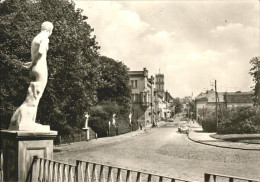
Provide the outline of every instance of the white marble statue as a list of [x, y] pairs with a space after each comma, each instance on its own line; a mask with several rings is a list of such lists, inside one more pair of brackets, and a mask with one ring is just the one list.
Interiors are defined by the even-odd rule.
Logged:
[[30, 73], [31, 81], [28, 89], [27, 96], [25, 100], [21, 106], [16, 110], [11, 119], [11, 122], [8, 130], [49, 130], [49, 126], [45, 126], [35, 123], [36, 116], [37, 112], [37, 108], [47, 83], [48, 77], [47, 60], [46, 60], [48, 48], [49, 41], [49, 37], [52, 33], [53, 27], [53, 23], [45, 21], [47, 22], [42, 23], [41, 27], [41, 31], [33, 40], [31, 46], [31, 62], [25, 63], [24, 66], [29, 69]]
[[85, 116], [86, 117], [85, 126], [85, 128], [88, 128], [88, 121], [90, 116], [87, 112]]
[[130, 111], [129, 118], [129, 123], [132, 124], [132, 120], [131, 122], [132, 118], [132, 113]]
[[113, 114], [112, 123], [115, 127], [116, 124], [116, 119], [115, 121], [116, 114]]

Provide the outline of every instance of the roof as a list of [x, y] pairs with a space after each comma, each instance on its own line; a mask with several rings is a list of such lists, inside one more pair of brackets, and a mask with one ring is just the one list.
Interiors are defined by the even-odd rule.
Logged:
[[143, 76], [148, 78], [148, 70], [145, 68], [143, 68], [143, 71], [131, 71], [129, 70], [127, 71], [129, 76]]
[[[219, 102], [236, 103], [253, 103], [253, 100], [251, 96], [252, 96], [253, 92], [243, 92], [240, 91], [236, 92], [218, 92]], [[215, 91], [212, 89], [208, 91], [205, 92], [207, 93], [201, 93], [194, 99], [197, 101], [206, 101], [209, 103], [216, 102], [215, 95]]]
[[225, 99], [227, 103], [253, 103], [253, 97], [252, 99], [253, 92], [233, 92], [231, 93], [226, 93], [225, 95]]
[[[210, 103], [212, 102], [216, 102], [216, 98], [215, 91], [212, 89], [208, 91], [205, 92], [207, 93], [202, 93], [198, 95], [195, 99], [197, 101], [206, 101]], [[218, 94], [219, 102], [224, 102], [224, 92], [217, 92]]]

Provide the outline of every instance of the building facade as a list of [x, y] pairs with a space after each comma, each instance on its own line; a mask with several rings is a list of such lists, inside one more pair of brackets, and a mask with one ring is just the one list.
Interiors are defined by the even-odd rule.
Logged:
[[152, 76], [148, 79], [148, 71], [145, 67], [142, 71], [128, 71], [128, 74], [130, 78], [130, 82], [132, 89], [132, 118], [136, 120], [139, 124], [142, 124], [142, 126], [146, 126], [147, 124], [151, 124], [154, 122], [154, 118], [152, 114], [152, 112], [154, 109], [154, 79]]
[[164, 74], [159, 74], [161, 73], [155, 75], [155, 87], [157, 92], [161, 94], [164, 94]]
[[254, 103], [252, 98], [253, 92], [243, 92], [239, 91], [237, 92], [228, 92], [224, 94], [225, 105], [227, 109], [228, 108], [229, 108], [241, 106], [254, 106]]
[[216, 95], [215, 91], [212, 89], [203, 93], [199, 94], [195, 99], [196, 117], [197, 120], [199, 118], [203, 118], [206, 113], [209, 110], [214, 110], [216, 106], [216, 101], [218, 105], [218, 106], [223, 109], [228, 108], [242, 106], [253, 106], [254, 104], [252, 97], [253, 92], [239, 92], [241, 91], [235, 92], [217, 92], [217, 102], [216, 99]]

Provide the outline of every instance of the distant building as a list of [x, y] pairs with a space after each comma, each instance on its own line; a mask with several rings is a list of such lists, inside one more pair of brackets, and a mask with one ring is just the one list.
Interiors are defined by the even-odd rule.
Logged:
[[[253, 106], [254, 104], [252, 97], [253, 92], [243, 92], [237, 91], [239, 92], [217, 92], [218, 97], [217, 98], [218, 105], [222, 108], [227, 108], [241, 106]], [[206, 93], [201, 93], [195, 98], [196, 118], [205, 116], [203, 112], [209, 109], [215, 109], [216, 105], [216, 95], [214, 90], [212, 88], [211, 90], [204, 92]]]
[[154, 106], [153, 102], [154, 98], [154, 90], [153, 86], [154, 82], [154, 77], [148, 78], [148, 71], [145, 67], [142, 71], [128, 71], [128, 75], [130, 76], [130, 82], [132, 89], [132, 118], [136, 119], [139, 123], [145, 126], [148, 124], [152, 124], [153, 120], [151, 116], [152, 110], [154, 110]]
[[233, 92], [225, 93], [224, 96], [225, 104], [227, 108], [235, 107], [240, 106], [253, 106], [254, 104], [252, 97], [253, 93], [254, 92], [243, 92], [239, 91], [237, 92]]
[[164, 78], [164, 74], [163, 74], [160, 73], [155, 75], [155, 79], [156, 101], [156, 119], [157, 117], [159, 121], [162, 118], [169, 117], [173, 115], [174, 109], [173, 104], [172, 106], [173, 100], [173, 98], [169, 92], [165, 91], [165, 85]]
[[164, 74], [159, 74], [161, 73], [155, 75], [155, 86], [158, 93], [163, 94], [164, 94]]

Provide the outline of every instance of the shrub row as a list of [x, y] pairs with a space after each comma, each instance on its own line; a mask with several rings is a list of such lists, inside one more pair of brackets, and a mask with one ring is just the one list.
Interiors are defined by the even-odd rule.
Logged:
[[[126, 109], [125, 109], [120, 106], [115, 102], [109, 101], [105, 101], [91, 108], [90, 112], [89, 125], [97, 134], [99, 138], [100, 137], [113, 136], [129, 132], [133, 130], [134, 131], [138, 129], [138, 125], [136, 121], [132, 119], [132, 123], [130, 125], [129, 118], [129, 112], [126, 112]], [[115, 125], [112, 124], [112, 118], [113, 114], [116, 114], [115, 122], [116, 121]], [[111, 123], [109, 128], [109, 122]]]
[[239, 107], [228, 109], [225, 113], [225, 117], [219, 120], [218, 133], [221, 134], [247, 134], [260, 133], [260, 110], [259, 108], [247, 106], [248, 107]]
[[202, 127], [204, 131], [209, 132], [216, 132], [219, 134], [247, 134], [260, 133], [260, 109], [256, 107], [246, 106], [242, 106], [240, 107], [228, 108], [223, 112], [223, 116], [219, 114], [218, 128], [217, 125], [216, 118], [213, 111], [209, 113], [203, 118], [202, 123]]
[[202, 121], [202, 125], [203, 131], [210, 132], [215, 132], [217, 131], [217, 127], [216, 118], [212, 116], [209, 116], [205, 117]]

